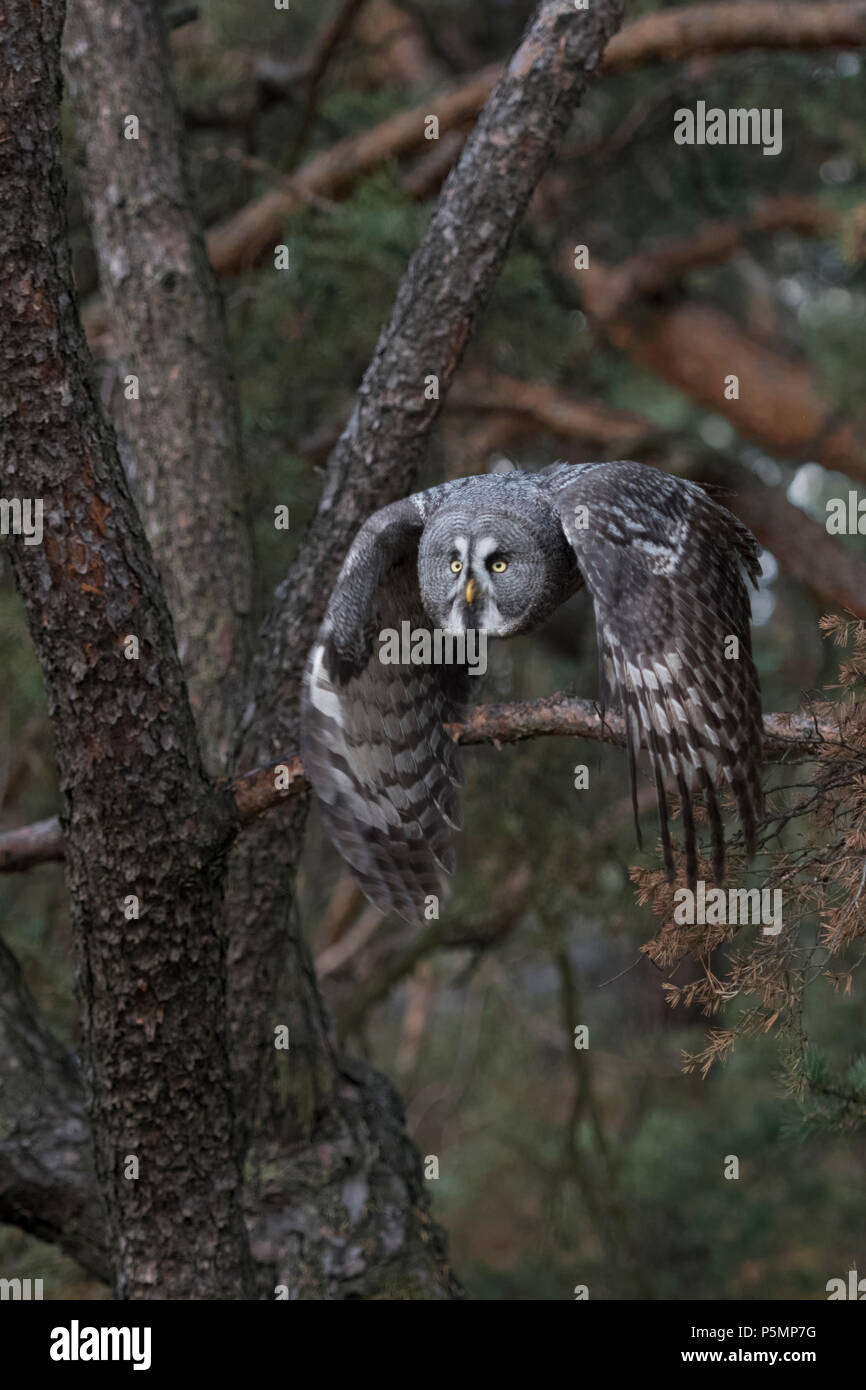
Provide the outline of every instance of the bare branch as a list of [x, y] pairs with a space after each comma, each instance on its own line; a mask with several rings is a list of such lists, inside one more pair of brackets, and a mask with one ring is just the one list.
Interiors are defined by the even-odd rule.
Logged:
[[859, 47], [866, 43], [866, 4], [819, 3], [787, 4], [749, 0], [749, 4], [700, 4], [648, 14], [624, 27], [610, 45], [604, 60], [605, 72], [621, 72], [647, 63], [680, 61], [702, 54], [723, 54], [757, 48], [786, 50]]
[[[556, 693], [550, 697], [520, 704], [477, 705], [462, 723], [448, 726], [453, 738], [460, 744], [492, 743], [497, 744], [512, 743], [542, 735], [572, 737], [576, 736], [625, 747], [625, 727], [623, 717], [610, 711], [601, 713], [597, 703]], [[817, 722], [812, 716], [802, 713], [769, 713], [764, 715], [764, 756], [769, 762], [783, 758], [815, 758], [823, 745], [839, 741], [832, 724]]]
[[0, 872], [22, 871], [43, 863], [57, 861], [64, 857], [63, 837], [58, 817], [54, 816], [35, 823], [0, 834]]
[[[622, 717], [609, 711], [602, 716], [596, 703], [561, 693], [525, 703], [478, 705], [471, 710], [464, 721], [446, 726], [455, 742], [465, 745], [514, 743], [541, 736], [579, 737], [623, 747], [626, 742]], [[300, 754], [293, 754], [218, 784], [233, 795], [239, 827], [250, 825], [262, 814], [309, 789]], [[816, 758], [822, 746], [837, 741], [832, 724], [818, 722], [808, 714], [769, 713], [764, 715], [764, 755], [768, 761]], [[56, 817], [0, 835], [0, 872], [18, 871], [63, 857], [63, 837]]]
[[306, 86], [305, 98], [290, 158], [290, 166], [294, 164], [303, 148], [314, 116], [320, 87], [329, 66], [343, 40], [347, 37], [358, 14], [367, 0], [341, 0], [335, 12], [323, 25], [316, 39], [313, 49], [305, 63], [303, 75]]

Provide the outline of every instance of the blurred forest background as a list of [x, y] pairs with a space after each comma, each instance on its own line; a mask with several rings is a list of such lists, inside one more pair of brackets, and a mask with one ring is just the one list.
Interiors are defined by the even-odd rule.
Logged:
[[[448, 919], [415, 938], [367, 905], [312, 816], [297, 903], [327, 999], [347, 1040], [399, 1085], [415, 1145], [439, 1159], [433, 1211], [449, 1233], [453, 1266], [476, 1299], [563, 1299], [584, 1282], [595, 1298], [820, 1299], [828, 1279], [866, 1265], [863, 1233], [866, 1087], [863, 981], [828, 978], [819, 905], [804, 898], [798, 937], [807, 989], [757, 1015], [718, 1065], [684, 1071], [684, 1056], [702, 1054], [709, 1029], [733, 1029], [756, 1004], [740, 992], [709, 1019], [688, 995], [674, 1008], [662, 984], [684, 986], [702, 974], [691, 958], [663, 970], [641, 948], [663, 925], [638, 898], [630, 866], [656, 871], [654, 810], [647, 782], [644, 854], [635, 848], [623, 751], [577, 740], [544, 739], [466, 750], [465, 825]], [[866, 310], [866, 98], [861, 53], [835, 48], [821, 51], [752, 50], [635, 67], [599, 81], [576, 114], [563, 151], [540, 185], [436, 428], [425, 485], [464, 473], [628, 456], [719, 485], [765, 546], [763, 581], [754, 603], [756, 654], [767, 711], [791, 711], [838, 682], [843, 653], [818, 626], [825, 612], [866, 617], [864, 537], [827, 535], [825, 501], [864, 484], [862, 371]], [[283, 226], [291, 270], [275, 273], [272, 254], [231, 265], [221, 277], [242, 406], [247, 477], [259, 569], [258, 614], [285, 572], [319, 492], [322, 463], [341, 430], [399, 281], [473, 118], [470, 113], [429, 142], [416, 139], [305, 195]], [[212, 228], [341, 141], [416, 105], [437, 113], [446, 94], [510, 52], [531, 12], [530, 0], [293, 1], [291, 26], [272, 6], [200, 0], [196, 18], [173, 28], [172, 47], [200, 221]], [[7, 564], [0, 575], [0, 831], [54, 814], [59, 799], [42, 681]], [[59, 1036], [75, 1047], [77, 1024], [62, 866], [0, 876], [2, 930]], [[596, 698], [596, 657], [590, 603], [579, 594], [543, 633], [496, 649], [480, 699], [518, 701], [562, 690]], [[701, 100], [709, 106], [781, 108], [784, 148], [775, 158], [754, 147], [677, 147], [673, 112]], [[67, 114], [70, 214], [77, 282], [107, 408], [119, 387], [78, 188], [81, 152]], [[107, 1291], [55, 1250], [9, 1227], [0, 1230], [0, 1266], [51, 1279], [64, 1296], [104, 1298]], [[818, 854], [828, 832], [795, 815], [767, 851]], [[768, 767], [773, 811], [794, 806], [810, 767]], [[308, 61], [338, 11], [351, 21], [320, 73]], [[711, 970], [720, 979], [743, 941], [718, 945]], [[563, 1049], [562, 1035], [587, 1024], [589, 1050]], [[725, 373], [740, 373], [741, 402], [723, 399]], [[291, 530], [274, 531], [274, 506], [290, 505]], [[574, 790], [574, 765], [588, 764], [591, 792]], [[739, 1156], [740, 1180], [724, 1179], [725, 1156]], [[589, 269], [574, 269], [575, 246], [589, 247]], [[633, 2], [626, 21], [662, 7]]]

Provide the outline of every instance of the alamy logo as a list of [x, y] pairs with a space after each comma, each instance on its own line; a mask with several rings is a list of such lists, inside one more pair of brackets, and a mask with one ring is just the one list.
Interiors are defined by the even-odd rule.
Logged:
[[15, 535], [24, 537], [24, 543], [28, 545], [36, 545], [41, 543], [43, 535], [43, 520], [44, 504], [42, 499], [0, 498], [0, 536]]
[[841, 1300], [849, 1300], [866, 1301], [866, 1278], [858, 1279], [858, 1273], [856, 1269], [851, 1269], [848, 1273], [847, 1286], [845, 1280], [841, 1278], [833, 1278], [828, 1281], [825, 1287], [828, 1295], [828, 1301]]
[[150, 1327], [108, 1327], [80, 1326], [78, 1320], [72, 1320], [69, 1327], [57, 1326], [51, 1332], [50, 1358], [56, 1361], [132, 1361], [134, 1371], [149, 1369], [151, 1364], [151, 1339], [152, 1331]]
[[408, 620], [403, 620], [399, 633], [396, 629], [383, 629], [379, 635], [379, 659], [382, 664], [407, 665], [466, 665], [469, 675], [482, 676], [487, 670], [487, 633], [485, 629], [470, 629], [462, 630], [413, 628]]
[[0, 1278], [0, 1300], [21, 1300], [26, 1301], [43, 1299], [43, 1279], [32, 1280], [28, 1278], [24, 1279], [15, 1278], [11, 1279]]
[[828, 533], [834, 535], [844, 534], [857, 535], [866, 535], [866, 498], [860, 499], [856, 491], [850, 490], [846, 499], [840, 498], [832, 498], [826, 502], [827, 517], [825, 525]]
[[782, 109], [734, 108], [726, 110], [719, 108], [707, 108], [706, 102], [698, 101], [694, 112], [689, 108], [678, 108], [674, 114], [674, 141], [680, 145], [762, 145], [764, 155], [778, 156], [782, 148]]
[[679, 925], [717, 925], [721, 924], [762, 925], [764, 935], [778, 935], [782, 926], [782, 894], [780, 889], [731, 889], [726, 893], [722, 888], [711, 888], [708, 892], [704, 880], [697, 880], [695, 892], [687, 888], [677, 889], [674, 894], [674, 922]]

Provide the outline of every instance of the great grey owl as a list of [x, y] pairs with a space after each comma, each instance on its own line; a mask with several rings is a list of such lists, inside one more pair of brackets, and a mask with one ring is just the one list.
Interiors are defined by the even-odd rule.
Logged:
[[380, 509], [362, 526], [346, 557], [309, 658], [302, 707], [302, 753], [328, 832], [368, 898], [379, 908], [420, 924], [431, 896], [441, 894], [439, 868], [454, 869], [449, 830], [458, 827], [459, 751], [443, 724], [458, 720], [470, 686], [466, 665], [383, 661], [378, 641], [384, 631], [483, 633], [500, 639], [532, 631], [584, 583], [594, 601], [603, 703], [616, 704], [626, 716], [628, 762], [637, 823], [636, 762], [642, 741], [647, 748], [657, 795], [665, 868], [674, 878], [665, 778], [677, 789], [681, 801], [687, 882], [695, 886], [697, 857], [692, 795], [702, 793], [711, 833], [715, 882], [724, 878], [725, 843], [715, 784], [724, 781], [733, 792], [751, 858], [761, 811], [761, 697], [750, 641], [747, 577], [757, 583], [758, 545], [743, 525], [698, 486], [632, 461], [570, 465], [461, 478]]

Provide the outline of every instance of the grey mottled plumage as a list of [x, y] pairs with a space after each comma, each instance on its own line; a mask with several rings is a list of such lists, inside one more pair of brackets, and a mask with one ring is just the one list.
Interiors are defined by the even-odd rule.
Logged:
[[[385, 507], [366, 521], [346, 557], [307, 665], [302, 715], [302, 753], [329, 832], [370, 901], [413, 922], [424, 921], [425, 899], [441, 892], [439, 868], [453, 868], [450, 829], [457, 826], [458, 751], [442, 724], [458, 719], [469, 685], [465, 669], [446, 665], [387, 665], [380, 662], [376, 637], [385, 628], [485, 629], [491, 638], [530, 632], [583, 583], [592, 595], [598, 632], [603, 700], [621, 708], [626, 717], [629, 765], [634, 799], [636, 757], [644, 739], [655, 779], [666, 869], [673, 874], [665, 783], [673, 784], [681, 799], [687, 880], [694, 884], [698, 867], [691, 797], [702, 793], [711, 831], [715, 878], [724, 876], [725, 844], [715, 786], [725, 781], [733, 792], [751, 856], [761, 809], [761, 701], [750, 641], [747, 578], [756, 581], [759, 555], [753, 536], [696, 485], [632, 462], [556, 466], [537, 473], [511, 472], [456, 480]], [[730, 638], [736, 638], [740, 655], [731, 657]]]

